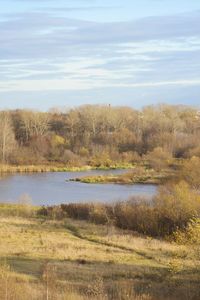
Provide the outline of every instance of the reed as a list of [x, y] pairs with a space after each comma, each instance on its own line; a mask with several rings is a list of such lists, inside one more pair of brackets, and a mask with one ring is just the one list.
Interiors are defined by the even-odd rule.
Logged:
[[109, 167], [101, 166], [98, 167], [87, 165], [79, 167], [63, 165], [12, 165], [0, 164], [0, 174], [24, 173], [32, 173], [53, 172], [76, 172], [92, 170], [104, 170], [125, 169], [130, 169], [135, 167], [132, 165], [127, 164], [121, 165], [114, 165]]

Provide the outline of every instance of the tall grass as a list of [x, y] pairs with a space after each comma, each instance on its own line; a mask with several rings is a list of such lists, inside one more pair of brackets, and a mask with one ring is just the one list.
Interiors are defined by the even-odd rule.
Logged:
[[24, 173], [31, 173], [38, 172], [36, 173], [49, 172], [74, 172], [92, 170], [96, 170], [125, 169], [130, 169], [134, 168], [134, 164], [114, 164], [108, 167], [103, 165], [99, 166], [100, 167], [94, 166], [86, 165], [78, 167], [74, 166], [61, 164], [55, 165], [56, 164], [50, 165], [49, 164], [43, 165], [12, 165], [0, 164], [0, 174]]
[[90, 170], [91, 168], [90, 166], [76, 167], [65, 166], [61, 165], [56, 166], [50, 165], [22, 165], [18, 166], [10, 165], [0, 165], [0, 174], [4, 174], [21, 173], [31, 173], [38, 172], [36, 173], [49, 172], [65, 172], [72, 171], [76, 172], [77, 171], [81, 171]]

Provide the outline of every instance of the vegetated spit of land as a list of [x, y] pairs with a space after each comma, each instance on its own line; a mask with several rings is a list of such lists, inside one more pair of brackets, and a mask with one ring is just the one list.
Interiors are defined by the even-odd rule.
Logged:
[[174, 243], [138, 235], [132, 231], [122, 230], [110, 225], [96, 225], [88, 222], [66, 218], [59, 220], [36, 216], [37, 208], [33, 209], [29, 206], [16, 206], [0, 205], [0, 254], [1, 264], [0, 269], [1, 273], [0, 282], [0, 299], [4, 299], [6, 294], [8, 299], [25, 299], [199, 299], [199, 262], [194, 249], [189, 246], [181, 246]]
[[149, 169], [142, 167], [136, 167], [131, 169], [133, 170], [127, 170], [127, 172], [123, 174], [115, 175], [106, 175], [88, 176], [72, 179], [70, 180], [85, 183], [107, 183], [126, 184], [160, 184], [165, 182], [169, 179], [173, 178], [175, 176], [175, 172], [173, 170], [167, 169], [160, 171], [156, 171], [153, 169]]

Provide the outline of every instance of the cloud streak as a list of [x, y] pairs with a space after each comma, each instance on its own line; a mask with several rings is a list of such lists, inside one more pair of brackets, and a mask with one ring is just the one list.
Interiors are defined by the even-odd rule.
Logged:
[[[163, 87], [200, 86], [200, 11], [189, 13], [160, 17], [150, 17], [132, 21], [120, 22], [95, 22], [78, 19], [70, 19], [58, 14], [62, 9], [58, 8], [56, 12], [51, 10], [28, 13], [8, 14], [2, 19], [0, 29], [0, 92], [18, 91], [25, 92], [29, 91], [86, 90], [109, 88], [123, 88], [142, 89], [156, 86], [160, 92]], [[67, 8], [72, 10], [91, 9], [104, 9], [104, 7], [87, 7], [82, 6]]]

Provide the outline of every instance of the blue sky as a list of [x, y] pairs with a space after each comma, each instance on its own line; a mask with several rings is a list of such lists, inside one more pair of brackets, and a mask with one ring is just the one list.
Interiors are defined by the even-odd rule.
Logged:
[[127, 105], [139, 108], [145, 105], [160, 103], [182, 104], [199, 106], [200, 100], [200, 0], [137, 0], [100, 0], [12, 0], [0, 1], [0, 108], [34, 108], [45, 110], [57, 106], [66, 106], [71, 107], [87, 103], [97, 103], [117, 105]]

